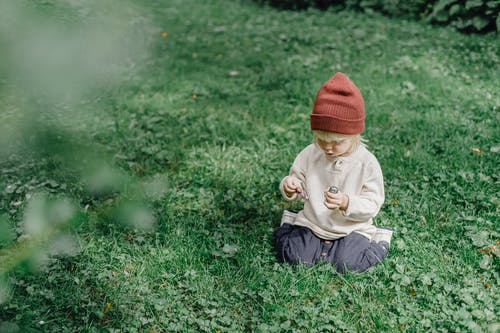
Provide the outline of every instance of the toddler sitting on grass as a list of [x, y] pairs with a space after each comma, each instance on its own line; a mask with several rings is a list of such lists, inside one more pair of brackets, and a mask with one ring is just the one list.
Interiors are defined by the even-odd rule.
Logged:
[[387, 256], [392, 235], [392, 230], [374, 227], [373, 219], [379, 211], [384, 201], [384, 188], [382, 171], [376, 158], [364, 145], [361, 138], [365, 125], [364, 100], [358, 88], [342, 73], [335, 73], [320, 89], [316, 97], [310, 121], [314, 142], [301, 151], [295, 159], [288, 176], [284, 177], [280, 184], [280, 191], [287, 200], [304, 200], [304, 209], [296, 213], [285, 211], [283, 215], [281, 225], [275, 233], [275, 246], [279, 261], [295, 264], [300, 263], [312, 265], [319, 261], [325, 261], [335, 265], [338, 272], [353, 271], [362, 272], [375, 265]]

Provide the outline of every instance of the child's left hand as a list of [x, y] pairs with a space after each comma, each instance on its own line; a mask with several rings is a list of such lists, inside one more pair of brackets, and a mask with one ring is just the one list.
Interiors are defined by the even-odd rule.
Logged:
[[344, 211], [347, 210], [349, 202], [349, 197], [345, 194], [342, 192], [334, 193], [336, 194], [329, 192], [328, 190], [324, 191], [325, 201], [324, 203], [326, 207], [332, 210], [339, 209]]

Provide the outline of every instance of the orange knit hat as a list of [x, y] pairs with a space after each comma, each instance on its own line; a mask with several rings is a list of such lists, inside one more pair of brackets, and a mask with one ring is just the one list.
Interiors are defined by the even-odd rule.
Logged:
[[334, 132], [342, 134], [359, 134], [363, 132], [365, 124], [364, 100], [359, 90], [349, 78], [345, 74], [338, 72], [326, 82], [320, 88], [316, 97], [310, 120], [312, 130], [320, 130]]

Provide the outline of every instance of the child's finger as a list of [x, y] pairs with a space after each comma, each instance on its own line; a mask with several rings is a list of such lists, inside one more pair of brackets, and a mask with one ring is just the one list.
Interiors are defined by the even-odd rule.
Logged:
[[325, 192], [325, 202], [326, 202], [333, 205], [340, 206], [342, 203], [343, 197], [341, 194], [340, 196], [336, 194], [335, 195], [328, 192]]
[[341, 203], [342, 202], [336, 201], [326, 201], [324, 202], [332, 206], [335, 206], [335, 208], [340, 207]]
[[330, 198], [334, 200], [342, 200], [343, 196], [343, 193], [339, 192], [339, 193], [334, 194], [328, 191], [326, 191], [324, 192], [325, 196], [326, 197]]
[[333, 203], [326, 201], [324, 203], [326, 207], [332, 210], [339, 208], [340, 206], [339, 204]]
[[326, 191], [324, 191], [325, 200], [326, 199], [331, 200], [335, 198], [330, 192]]
[[287, 182], [286, 182], [289, 188], [296, 189], [297, 187], [293, 178], [289, 177], [287, 180]]

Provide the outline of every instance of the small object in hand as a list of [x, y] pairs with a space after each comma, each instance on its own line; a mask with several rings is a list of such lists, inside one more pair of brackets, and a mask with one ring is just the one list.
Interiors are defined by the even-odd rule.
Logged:
[[339, 192], [339, 190], [337, 186], [333, 185], [329, 187], [328, 192], [329, 192], [333, 194], [335, 194]]
[[300, 182], [300, 187], [301, 191], [298, 193], [301, 197], [304, 200], [308, 200], [309, 198], [307, 191], [305, 190], [305, 186], [303, 182]]
[[300, 191], [299, 194], [304, 200], [306, 200], [308, 199], [308, 195], [306, 191], [302, 189], [301, 193]]

